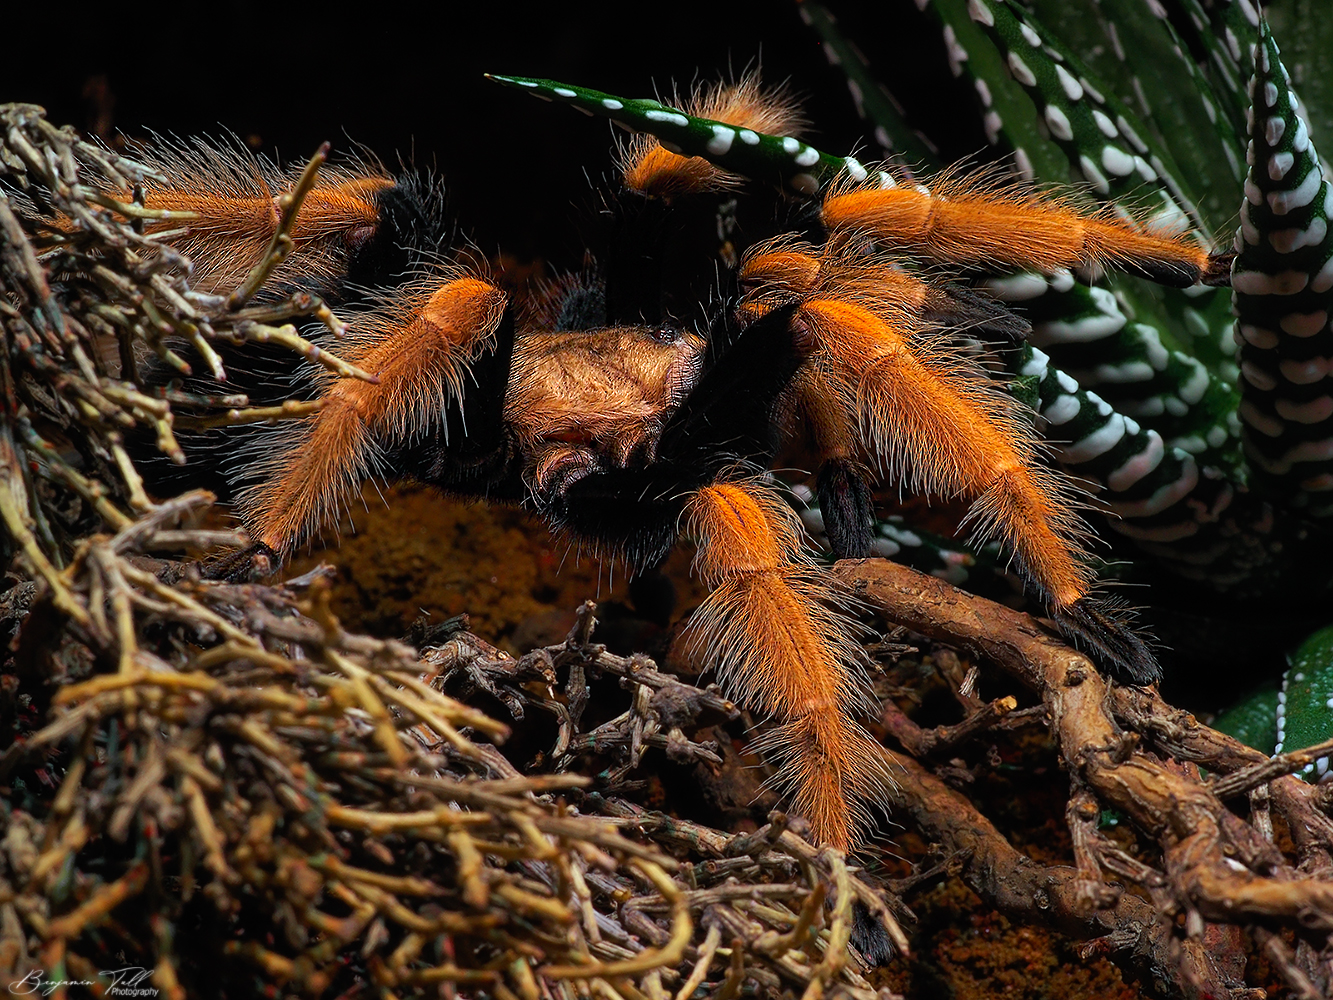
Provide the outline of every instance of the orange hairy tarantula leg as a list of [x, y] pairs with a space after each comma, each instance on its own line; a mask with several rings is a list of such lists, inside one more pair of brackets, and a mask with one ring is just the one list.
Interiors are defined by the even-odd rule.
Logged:
[[1197, 283], [1226, 284], [1229, 276], [1229, 255], [1212, 256], [1186, 233], [1178, 236], [1152, 232], [1116, 218], [1088, 214], [1062, 203], [1021, 192], [974, 190], [945, 180], [940, 198], [909, 187], [864, 187], [832, 193], [823, 203], [822, 218], [829, 230], [869, 232], [889, 246], [952, 264], [1052, 271], [1064, 268], [1096, 265], [1109, 266], [1168, 285], [1185, 287]]
[[690, 621], [694, 643], [738, 699], [772, 717], [778, 726], [765, 740], [765, 749], [779, 757], [781, 780], [795, 810], [811, 822], [816, 840], [847, 850], [892, 782], [883, 748], [854, 720], [853, 713], [866, 709], [866, 682], [861, 666], [864, 658], [826, 580], [800, 559], [799, 524], [790, 508], [762, 484], [720, 483], [702, 488], [686, 503], [690, 529], [700, 542], [696, 567], [712, 592]]
[[929, 493], [976, 497], [969, 519], [979, 523], [981, 536], [999, 535], [1014, 555], [1026, 581], [1044, 600], [1063, 632], [1119, 676], [1140, 683], [1157, 677], [1159, 668], [1145, 645], [1090, 596], [1094, 582], [1080, 544], [1083, 527], [1066, 481], [1036, 462], [1032, 432], [1011, 401], [980, 371], [921, 337], [907, 337], [892, 324], [893, 305], [853, 301], [859, 289], [850, 287], [846, 299], [821, 291], [802, 301], [794, 321], [808, 326], [822, 347], [817, 361], [840, 386], [845, 405], [857, 415], [866, 448], [889, 468]]
[[[790, 394], [809, 428], [821, 463], [817, 477], [818, 498], [830, 547], [835, 558], [863, 558], [870, 555], [873, 536], [873, 501], [867, 476], [856, 460], [857, 443], [844, 406], [828, 372], [819, 366], [809, 366], [796, 377]], [[913, 325], [945, 325], [991, 339], [1007, 341], [1020, 340], [1031, 330], [1026, 322], [998, 305], [964, 289], [938, 288], [900, 270], [873, 265], [865, 269], [877, 296], [911, 319]], [[820, 282], [823, 266], [812, 247], [792, 241], [780, 241], [759, 248], [742, 262], [738, 281], [749, 293], [739, 309], [743, 320], [762, 314], [774, 304], [796, 301], [811, 294]]]
[[[429, 245], [439, 242], [448, 229], [438, 186], [430, 177], [409, 172], [395, 179], [375, 163], [358, 162], [324, 165], [291, 227], [294, 255], [278, 269], [281, 278], [328, 297], [346, 294], [345, 280], [364, 286], [389, 282], [408, 265], [400, 249], [406, 243]], [[194, 263], [193, 284], [197, 290], [224, 292], [236, 287], [264, 254], [280, 220], [276, 198], [296, 182], [298, 171], [283, 173], [276, 164], [245, 149], [198, 140], [188, 143], [157, 142], [144, 148], [138, 157], [168, 180], [149, 184], [144, 191], [145, 208], [192, 213], [195, 219], [149, 222], [146, 231], [157, 233]], [[130, 192], [110, 192], [121, 201], [132, 201]]]
[[988, 531], [1001, 531], [1032, 580], [1055, 607], [1069, 606], [1088, 593], [1091, 575], [1079, 558], [1077, 539], [1083, 531], [1072, 502], [1052, 475], [1033, 463], [1034, 436], [1014, 411], [1014, 403], [995, 389], [981, 371], [916, 334], [929, 290], [922, 282], [891, 267], [842, 259], [834, 252], [822, 258], [787, 248], [757, 253], [742, 264], [740, 281], [753, 289], [741, 307], [742, 314], [761, 313], [778, 300], [799, 301], [793, 322], [806, 328], [819, 346], [807, 394], [825, 401], [808, 409], [816, 435], [836, 425], [839, 414], [829, 412], [829, 400], [840, 399], [843, 418], [858, 426], [862, 445], [888, 468], [911, 477], [917, 486], [944, 496], [968, 495], [979, 498], [973, 514]]
[[379, 377], [378, 385], [347, 379], [332, 382], [322, 396], [323, 406], [307, 423], [303, 437], [261, 461], [264, 482], [243, 492], [238, 498], [244, 521], [256, 542], [282, 556], [338, 515], [359, 485], [388, 456], [395, 456], [393, 466], [414, 471], [445, 487], [467, 478], [468, 469], [425, 468], [412, 458], [415, 445], [434, 457], [435, 451], [425, 446], [437, 438], [468, 435], [464, 448], [452, 447], [453, 453], [500, 445], [488, 436], [500, 433], [504, 392], [514, 336], [504, 294], [485, 280], [460, 276], [430, 290], [417, 286], [395, 296], [385, 311], [365, 314], [350, 327], [346, 358]]

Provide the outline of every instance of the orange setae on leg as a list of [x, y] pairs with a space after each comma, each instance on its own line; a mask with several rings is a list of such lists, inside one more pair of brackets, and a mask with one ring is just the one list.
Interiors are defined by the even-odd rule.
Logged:
[[[791, 386], [792, 399], [810, 427], [820, 455], [852, 469], [826, 491], [821, 479], [821, 502], [841, 496], [832, 487], [841, 484], [846, 492], [825, 523], [839, 529], [844, 547], [858, 543], [857, 524], [865, 515], [856, 491], [854, 460], [842, 428], [851, 428], [860, 453], [914, 490], [973, 500], [971, 515], [983, 539], [997, 535], [1015, 557], [1026, 581], [1043, 602], [1065, 636], [1125, 678], [1144, 684], [1160, 675], [1154, 656], [1110, 605], [1093, 595], [1095, 581], [1081, 544], [1085, 532], [1071, 481], [1041, 464], [1033, 426], [1016, 403], [982, 368], [950, 347], [948, 339], [932, 329], [931, 314], [972, 311], [983, 322], [993, 322], [983, 303], [950, 300], [947, 291], [926, 285], [856, 244], [821, 252], [791, 242], [760, 247], [741, 264], [740, 276], [747, 293], [737, 311], [743, 322], [782, 306], [796, 306], [792, 321], [814, 344], [813, 358]], [[1000, 336], [1022, 335], [996, 319], [993, 327]]]
[[[237, 286], [259, 261], [275, 233], [279, 219], [276, 198], [295, 183], [298, 173], [281, 171], [276, 164], [241, 147], [196, 142], [180, 144], [160, 142], [139, 150], [138, 157], [159, 171], [169, 181], [147, 185], [142, 198], [147, 209], [190, 213], [196, 218], [149, 222], [145, 231], [164, 234], [166, 241], [193, 261], [192, 285], [197, 291], [226, 292]], [[290, 231], [294, 253], [279, 273], [336, 285], [357, 247], [367, 241], [381, 224], [381, 196], [397, 182], [373, 163], [350, 166], [326, 165], [319, 174]], [[116, 191], [111, 194], [120, 201], [133, 201], [132, 191]]]
[[1175, 235], [1152, 230], [1126, 220], [1083, 212], [1060, 201], [1017, 191], [970, 189], [957, 179], [945, 179], [939, 196], [908, 187], [866, 187], [832, 193], [823, 204], [822, 218], [830, 230], [869, 233], [899, 251], [920, 254], [937, 261], [960, 265], [1050, 271], [1075, 267], [1108, 266], [1139, 274], [1168, 285], [1186, 286], [1202, 281], [1213, 283], [1224, 280], [1229, 258], [1213, 257], [1188, 234]]
[[781, 762], [783, 789], [790, 794], [795, 810], [812, 822], [816, 839], [847, 850], [869, 818], [872, 805], [892, 783], [884, 750], [852, 717], [866, 702], [863, 656], [844, 617], [836, 609], [837, 599], [828, 582], [800, 559], [798, 526], [790, 509], [760, 483], [730, 484], [707, 486], [691, 497], [687, 508], [691, 529], [701, 543], [696, 567], [713, 592], [691, 621], [696, 646], [740, 700], [772, 717], [778, 725], [763, 743]]
[[981, 523], [983, 534], [999, 533], [1020, 560], [1027, 575], [1055, 607], [1067, 606], [1089, 593], [1092, 576], [1082, 562], [1078, 541], [1080, 524], [1067, 488], [1033, 460], [1032, 431], [1024, 426], [1009, 400], [980, 373], [952, 358], [933, 357], [919, 344], [914, 351], [900, 332], [866, 306], [833, 298], [813, 298], [803, 303], [799, 315], [819, 338], [831, 376], [855, 408], [868, 451], [888, 467], [908, 476], [915, 486], [938, 495], [975, 497], [974, 517]]
[[431, 290], [409, 289], [388, 312], [375, 313], [350, 328], [346, 358], [380, 378], [378, 385], [348, 379], [335, 381], [323, 395], [323, 408], [309, 420], [304, 434], [264, 460], [265, 481], [240, 496], [242, 515], [254, 538], [282, 556], [337, 515], [361, 482], [375, 470], [380, 451], [440, 431], [446, 407], [457, 397], [469, 358], [496, 332], [504, 311], [505, 297], [497, 288], [475, 277], [456, 277]]

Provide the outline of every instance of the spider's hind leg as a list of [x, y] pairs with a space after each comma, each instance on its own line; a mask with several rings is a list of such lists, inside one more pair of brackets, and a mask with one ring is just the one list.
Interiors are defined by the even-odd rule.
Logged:
[[[352, 286], [380, 286], [400, 282], [408, 263], [404, 248], [435, 248], [446, 243], [451, 229], [445, 210], [441, 185], [435, 177], [409, 170], [396, 178], [373, 160], [325, 164], [311, 186], [290, 229], [293, 253], [278, 267], [267, 291], [269, 298], [298, 287], [336, 302], [348, 297]], [[158, 140], [135, 154], [164, 178], [146, 185], [142, 202], [149, 209], [190, 213], [194, 218], [149, 223], [146, 228], [193, 261], [192, 288], [225, 295], [237, 287], [263, 256], [278, 228], [278, 196], [295, 184], [300, 170], [285, 170], [234, 141], [231, 145], [199, 139], [183, 143]], [[130, 202], [130, 192], [112, 192], [112, 196]]]

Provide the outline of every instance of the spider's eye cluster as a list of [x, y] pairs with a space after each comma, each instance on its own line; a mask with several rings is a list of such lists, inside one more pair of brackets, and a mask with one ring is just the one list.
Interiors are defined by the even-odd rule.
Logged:
[[659, 344], [666, 345], [671, 345], [679, 342], [682, 337], [682, 331], [677, 327], [669, 325], [661, 325], [650, 329], [647, 333], [648, 338]]
[[349, 230], [344, 237], [347, 248], [354, 253], [367, 245], [376, 234], [376, 226], [364, 225]]

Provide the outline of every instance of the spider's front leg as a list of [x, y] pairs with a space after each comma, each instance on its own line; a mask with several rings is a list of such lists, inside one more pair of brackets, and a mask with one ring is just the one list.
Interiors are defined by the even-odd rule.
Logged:
[[856, 447], [889, 474], [928, 494], [973, 498], [971, 517], [984, 536], [998, 535], [1015, 558], [1026, 583], [1042, 599], [1063, 634], [1123, 680], [1146, 684], [1159, 676], [1156, 661], [1142, 641], [1091, 594], [1094, 582], [1081, 546], [1083, 530], [1069, 481], [1038, 463], [1034, 430], [1009, 398], [976, 365], [950, 350], [942, 338], [923, 328], [924, 291], [919, 282], [885, 262], [834, 247], [824, 251], [790, 245], [760, 248], [742, 264], [741, 281], [751, 289], [740, 311], [760, 316], [782, 301], [794, 309], [792, 321], [818, 344], [807, 376], [792, 388], [810, 420], [817, 444], [826, 455], [851, 454]]
[[[255, 545], [213, 566], [215, 575], [237, 575], [289, 555], [296, 546], [336, 519], [365, 479], [378, 472], [411, 476], [457, 492], [484, 496], [499, 488], [512, 450], [502, 419], [514, 342], [514, 323], [504, 294], [490, 282], [463, 269], [438, 264], [451, 230], [439, 181], [411, 170], [393, 178], [372, 162], [324, 166], [290, 228], [292, 250], [265, 295], [271, 298], [296, 288], [315, 291], [337, 303], [357, 302], [365, 308], [352, 315], [337, 353], [377, 378], [375, 384], [341, 378], [251, 345], [220, 346], [231, 370], [230, 384], [261, 400], [288, 398], [296, 386], [322, 403], [313, 417], [270, 427], [246, 427], [219, 434], [225, 449], [220, 487], [235, 502]], [[158, 143], [142, 153], [164, 178], [142, 193], [147, 208], [191, 213], [188, 220], [149, 223], [150, 230], [175, 227], [162, 238], [191, 258], [194, 286], [229, 292], [261, 258], [278, 227], [278, 193], [291, 186], [296, 175], [243, 150], [197, 141], [186, 144]], [[199, 451], [219, 442], [199, 440]]]
[[[971, 517], [986, 534], [1000, 535], [1064, 635], [1124, 681], [1143, 684], [1157, 679], [1160, 670], [1147, 646], [1116, 616], [1114, 607], [1091, 596], [1093, 581], [1079, 542], [1085, 530], [1075, 512], [1069, 483], [1038, 464], [1032, 430], [1008, 397], [968, 361], [952, 354], [930, 330], [932, 314], [949, 315], [930, 303], [940, 290], [913, 278], [874, 253], [910, 254], [947, 264], [989, 270], [1113, 267], [1170, 285], [1225, 284], [1232, 255], [1212, 255], [1188, 234], [1171, 234], [1104, 213], [1088, 213], [1058, 199], [995, 183], [985, 176], [957, 173], [933, 180], [930, 191], [891, 180], [836, 188], [824, 200], [820, 216], [831, 237], [824, 251], [787, 245], [760, 248], [743, 263], [741, 277], [751, 290], [744, 307], [757, 315], [778, 303], [799, 302], [796, 319], [819, 339], [818, 382], [796, 388], [823, 454], [846, 463], [847, 431], [838, 426], [839, 411], [824, 401], [833, 385], [858, 432], [859, 445], [889, 470], [931, 492], [975, 497]], [[828, 497], [835, 545], [863, 541], [846, 527], [866, 520], [852, 484]]]
[[377, 384], [326, 378], [321, 409], [294, 434], [284, 427], [271, 451], [258, 444], [259, 459], [249, 471], [262, 479], [237, 497], [243, 519], [257, 544], [283, 558], [315, 531], [335, 520], [363, 481], [378, 471], [389, 470], [459, 492], [485, 495], [509, 459], [503, 425], [503, 407], [513, 349], [513, 320], [503, 292], [478, 276], [456, 273], [410, 285], [387, 296], [377, 311], [364, 314], [351, 324], [342, 356], [379, 378]]
[[772, 489], [756, 481], [713, 484], [697, 491], [687, 503], [690, 528], [700, 545], [696, 568], [712, 592], [690, 621], [695, 648], [744, 704], [769, 716], [777, 724], [760, 745], [779, 764], [780, 784], [798, 813], [810, 820], [817, 838], [845, 850], [871, 818], [865, 804], [884, 801], [884, 790], [893, 786], [884, 750], [855, 718], [869, 714], [870, 698], [862, 664], [864, 657], [827, 577], [815, 569], [801, 553], [799, 520]]

